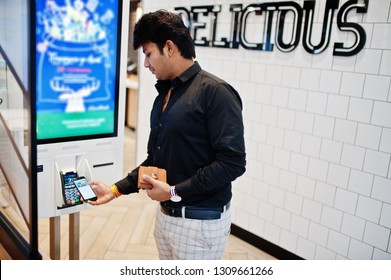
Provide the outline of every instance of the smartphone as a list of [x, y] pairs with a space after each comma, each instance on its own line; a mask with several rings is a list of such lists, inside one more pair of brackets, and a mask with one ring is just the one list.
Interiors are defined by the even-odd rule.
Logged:
[[62, 171], [60, 174], [61, 174], [62, 185], [63, 199], [64, 203], [63, 207], [74, 206], [72, 205], [80, 204], [82, 203], [79, 192], [74, 183], [74, 178], [75, 180], [78, 176], [76, 172], [70, 171], [72, 172], [66, 172], [65, 175]]
[[97, 200], [97, 197], [94, 191], [90, 185], [88, 183], [87, 179], [83, 176], [82, 176], [75, 179], [74, 180], [75, 185], [79, 191], [84, 202], [85, 201], [91, 200], [93, 201]]

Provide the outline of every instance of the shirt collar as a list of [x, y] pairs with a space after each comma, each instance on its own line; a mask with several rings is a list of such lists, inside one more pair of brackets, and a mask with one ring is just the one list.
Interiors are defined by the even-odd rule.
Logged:
[[202, 70], [198, 62], [196, 61], [195, 60], [194, 64], [178, 76], [172, 80], [158, 80], [155, 86], [159, 93], [160, 94], [165, 94], [171, 87], [175, 88], [181, 84], [185, 83], [186, 82], [196, 74], [200, 71]]

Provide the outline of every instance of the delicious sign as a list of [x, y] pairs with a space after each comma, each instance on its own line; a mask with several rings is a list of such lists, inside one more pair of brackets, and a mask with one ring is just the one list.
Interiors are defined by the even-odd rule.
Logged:
[[[219, 17], [222, 11], [222, 5], [193, 6], [189, 9], [182, 7], [174, 8], [182, 17], [190, 30], [195, 43], [199, 46], [238, 49], [240, 45], [247, 50], [273, 51], [275, 45], [281, 52], [292, 52], [300, 43], [308, 53], [315, 54], [322, 53], [330, 44], [334, 16], [336, 12], [336, 23], [339, 30], [348, 34], [354, 34], [354, 39], [347, 42], [335, 42], [333, 48], [333, 56], [352, 56], [361, 51], [366, 41], [366, 34], [364, 28], [358, 23], [347, 20], [353, 11], [363, 14], [367, 12], [369, 0], [349, 0], [339, 7], [340, 0], [326, 0], [320, 38], [316, 44], [313, 35], [315, 27], [314, 18], [315, 4], [325, 1], [305, 0], [302, 6], [293, 1], [270, 2], [251, 4], [245, 7], [241, 4], [233, 4], [228, 7], [231, 15], [230, 30], [226, 37], [216, 38], [220, 25]], [[248, 28], [256, 31], [258, 41], [250, 42], [245, 35]], [[200, 18], [208, 19], [203, 22]], [[199, 35], [201, 32], [205, 36]]]

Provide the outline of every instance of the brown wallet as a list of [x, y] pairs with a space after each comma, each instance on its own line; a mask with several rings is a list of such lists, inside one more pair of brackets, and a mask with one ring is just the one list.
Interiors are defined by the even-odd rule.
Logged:
[[166, 170], [164, 169], [152, 166], [141, 166], [139, 167], [138, 176], [138, 188], [143, 189], [148, 189], [152, 188], [152, 185], [142, 179], [142, 175], [144, 174], [148, 175], [157, 180], [161, 181], [166, 182]]

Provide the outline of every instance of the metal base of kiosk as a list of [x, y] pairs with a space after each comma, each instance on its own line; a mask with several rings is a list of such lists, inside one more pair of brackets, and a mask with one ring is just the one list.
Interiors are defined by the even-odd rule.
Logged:
[[[69, 214], [69, 260], [78, 260], [80, 256], [80, 212]], [[61, 231], [60, 220], [61, 216], [50, 217], [50, 258], [53, 260], [61, 260]]]

